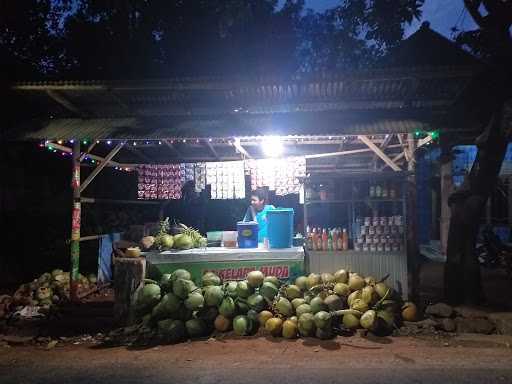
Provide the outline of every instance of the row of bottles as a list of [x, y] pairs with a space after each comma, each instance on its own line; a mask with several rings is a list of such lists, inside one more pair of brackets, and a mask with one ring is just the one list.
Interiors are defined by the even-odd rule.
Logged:
[[349, 236], [346, 228], [340, 229], [342, 228], [311, 228], [307, 225], [306, 232], [306, 245], [308, 250], [317, 251], [343, 251], [349, 249]]
[[397, 186], [393, 183], [384, 181], [382, 182], [378, 182], [370, 183], [368, 191], [368, 197], [371, 198], [394, 199], [398, 196], [397, 190]]

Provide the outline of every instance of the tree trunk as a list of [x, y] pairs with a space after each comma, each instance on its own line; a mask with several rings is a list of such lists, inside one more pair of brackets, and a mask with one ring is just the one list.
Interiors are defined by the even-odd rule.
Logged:
[[475, 252], [475, 247], [481, 218], [487, 201], [495, 186], [507, 148], [510, 126], [510, 106], [506, 107], [502, 102], [496, 109], [489, 124], [484, 132], [477, 140], [478, 152], [470, 173], [466, 179], [463, 186], [450, 197], [449, 202], [451, 210], [451, 216], [447, 249], [447, 260], [445, 268], [445, 297], [451, 304], [458, 304], [464, 302], [473, 304], [481, 301], [483, 292], [481, 288], [480, 267]]

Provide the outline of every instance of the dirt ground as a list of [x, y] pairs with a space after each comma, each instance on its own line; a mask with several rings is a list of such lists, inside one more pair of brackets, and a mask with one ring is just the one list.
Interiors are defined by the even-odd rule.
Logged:
[[429, 338], [393, 337], [387, 338], [339, 337], [331, 342], [312, 339], [285, 340], [262, 336], [245, 338], [210, 339], [144, 349], [131, 349], [124, 347], [106, 348], [99, 345], [86, 344], [57, 346], [50, 350], [33, 347], [20, 347], [0, 348], [0, 375], [2, 383], [89, 383], [209, 383], [292, 383], [297, 384], [314, 382], [402, 383], [438, 383], [442, 382], [479, 383], [512, 383], [512, 337], [467, 335], [463, 337], [447, 338]]

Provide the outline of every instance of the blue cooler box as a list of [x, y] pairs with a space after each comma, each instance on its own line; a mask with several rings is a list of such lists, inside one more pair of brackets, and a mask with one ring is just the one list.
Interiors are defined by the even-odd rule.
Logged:
[[293, 244], [294, 210], [291, 208], [281, 208], [268, 211], [266, 215], [268, 224], [268, 238], [269, 248], [290, 248]]
[[258, 248], [258, 224], [256, 221], [252, 221], [248, 222], [241, 221], [237, 223], [238, 237], [238, 248]]

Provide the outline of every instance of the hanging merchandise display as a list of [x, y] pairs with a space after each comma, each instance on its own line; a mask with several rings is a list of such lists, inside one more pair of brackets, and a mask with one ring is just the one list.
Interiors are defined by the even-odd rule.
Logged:
[[244, 161], [231, 161], [227, 162], [216, 162], [206, 163], [206, 184], [211, 185], [211, 199], [241, 199], [245, 198], [245, 188], [244, 165]]
[[246, 172], [251, 176], [251, 186], [252, 190], [266, 186], [270, 190], [275, 191], [277, 195], [297, 194], [300, 191], [301, 179], [306, 176], [306, 161], [304, 157], [288, 157], [290, 158], [276, 159], [245, 160]]
[[206, 187], [206, 164], [204, 163], [196, 163], [195, 166], [194, 171], [195, 191], [199, 193], [199, 192], [203, 191]]
[[147, 200], [150, 199], [181, 199], [182, 185], [186, 177], [186, 170], [178, 164], [156, 165], [149, 164], [147, 165], [140, 165], [137, 167], [138, 175], [138, 198]]

